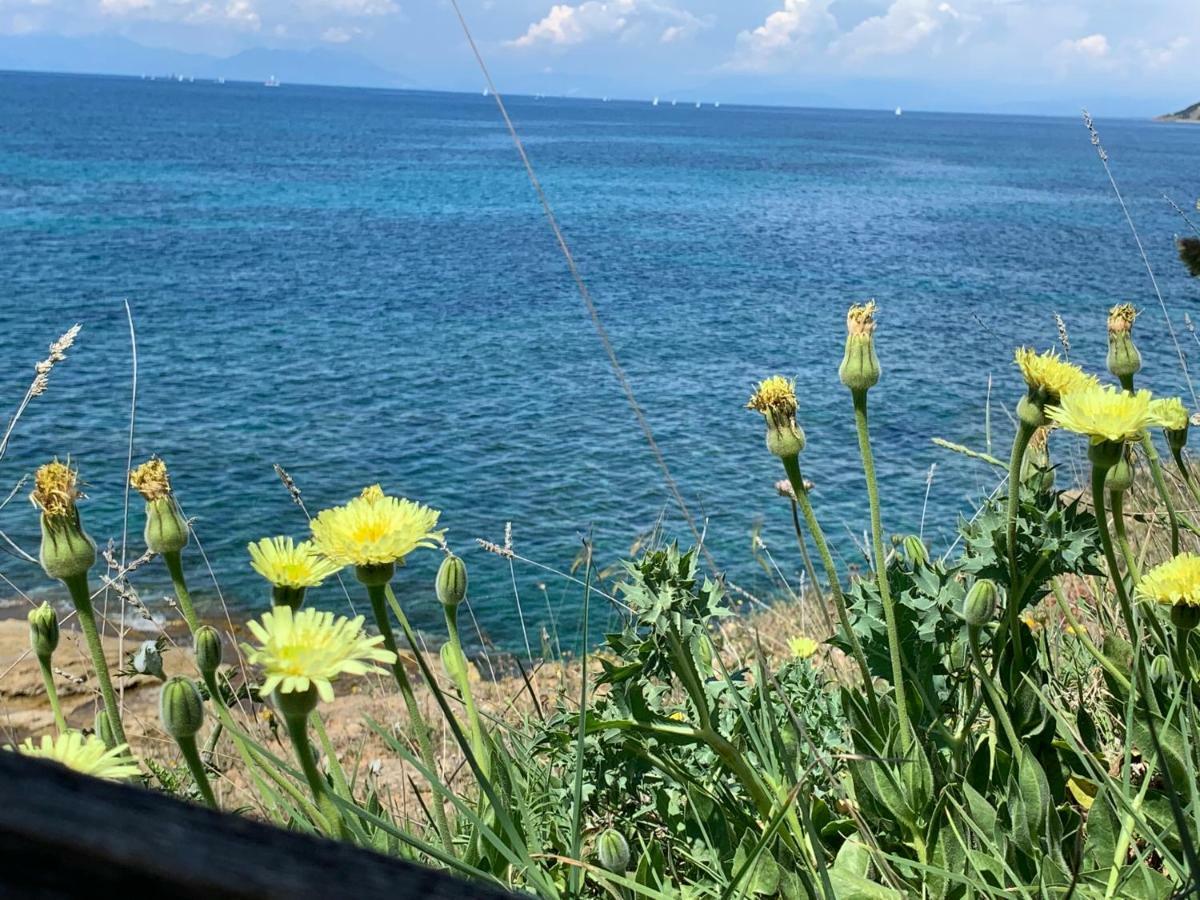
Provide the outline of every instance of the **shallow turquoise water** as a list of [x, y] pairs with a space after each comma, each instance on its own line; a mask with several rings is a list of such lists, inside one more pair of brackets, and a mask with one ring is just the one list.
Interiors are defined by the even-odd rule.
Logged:
[[[231, 607], [257, 610], [266, 595], [246, 563], [244, 543], [267, 533], [305, 533], [305, 521], [271, 470], [279, 462], [293, 474], [312, 509], [343, 500], [371, 481], [442, 508], [451, 544], [469, 560], [476, 617], [499, 645], [522, 644], [508, 564], [474, 548], [475, 537], [499, 540], [511, 520], [517, 551], [546, 565], [567, 566], [590, 531], [602, 563], [616, 560], [665, 509], [667, 533], [687, 535], [601, 349], [491, 100], [447, 94], [0, 74], [0, 396], [14, 407], [47, 343], [76, 320], [85, 324], [79, 343], [23, 420], [0, 472], [7, 486], [51, 454], [72, 455], [89, 484], [84, 516], [96, 537], [120, 536], [129, 400], [129, 345], [123, 298], [136, 316], [140, 369], [135, 455], [163, 454]], [[1084, 130], [1078, 120], [723, 107], [719, 109], [513, 98], [510, 106], [669, 464], [706, 528], [711, 551], [734, 582], [758, 590], [765, 582], [748, 549], [755, 520], [785, 573], [797, 569], [789, 515], [771, 486], [781, 474], [763, 448], [760, 420], [741, 408], [755, 379], [778, 370], [798, 379], [817, 509], [847, 560], [867, 524], [848, 396], [836, 380], [845, 306], [873, 295], [883, 306], [878, 340], [886, 376], [870, 397], [888, 530], [919, 528], [929, 466], [936, 462], [924, 531], [937, 548], [952, 538], [953, 518], [993, 483], [991, 471], [932, 446], [932, 435], [981, 447], [990, 374], [994, 452], [1003, 457], [1018, 380], [1009, 360], [1014, 343], [1055, 341], [1054, 311], [1066, 317], [1075, 360], [1103, 367], [1105, 309], [1127, 299], [1147, 310], [1139, 325], [1147, 385], [1180, 391], [1184, 382], [1141, 260]], [[1190, 207], [1199, 191], [1200, 128], [1127, 121], [1097, 123], [1179, 328], [1200, 294], [1174, 261], [1171, 236], [1185, 227], [1161, 194]], [[550, 604], [570, 634], [582, 595], [570, 584], [520, 564], [514, 573], [533, 641]], [[399, 586], [418, 624], [434, 628], [440, 618], [429, 592], [437, 556], [415, 555]], [[0, 512], [0, 527], [23, 546], [36, 547], [36, 518], [21, 496]], [[24, 592], [44, 587], [36, 567], [2, 556], [0, 571]], [[193, 581], [204, 604], [217, 601], [198, 554], [189, 554]], [[154, 566], [135, 581], [153, 607], [166, 585]], [[335, 584], [313, 596], [321, 605], [346, 606]], [[1200, 369], [1194, 337], [1181, 332], [1189, 361]], [[140, 551], [140, 503], [134, 503], [133, 548]]]

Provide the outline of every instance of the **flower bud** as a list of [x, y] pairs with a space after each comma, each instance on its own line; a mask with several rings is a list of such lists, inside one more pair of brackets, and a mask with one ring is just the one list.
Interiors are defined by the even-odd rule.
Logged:
[[33, 609], [28, 614], [31, 646], [36, 657], [43, 662], [48, 662], [59, 644], [59, 629], [56, 611], [49, 604], [44, 602], [41, 606]]
[[1149, 673], [1151, 680], [1157, 684], [1163, 685], [1170, 683], [1171, 667], [1169, 658], [1164, 654], [1159, 654], [1152, 661], [1149, 668]]
[[1110, 310], [1107, 324], [1108, 334], [1108, 343], [1107, 366], [1109, 371], [1122, 382], [1133, 377], [1141, 368], [1141, 356], [1132, 339], [1132, 329], [1137, 313], [1132, 304], [1119, 304]]
[[172, 492], [168, 472], [162, 458], [153, 457], [130, 473], [130, 484], [146, 499], [146, 522], [144, 534], [146, 545], [153, 552], [160, 555], [179, 552], [188, 544], [189, 530]]
[[876, 325], [874, 318], [877, 304], [872, 300], [865, 304], [851, 306], [847, 316], [847, 336], [843, 360], [839, 368], [839, 377], [843, 384], [853, 392], [865, 392], [879, 381], [881, 372], [873, 341], [873, 335]]
[[1048, 492], [1053, 490], [1055, 479], [1055, 471], [1051, 463], [1048, 447], [1048, 429], [1042, 427], [1035, 430], [1028, 443], [1022, 469], [1022, 482], [1038, 492]]
[[978, 628], [987, 624], [992, 619], [997, 604], [998, 594], [998, 589], [995, 583], [988, 579], [979, 579], [972, 586], [965, 597], [962, 606], [961, 616], [970, 627]]
[[926, 567], [930, 564], [929, 551], [919, 536], [911, 534], [906, 534], [899, 539], [899, 544], [911, 568], [916, 569]]
[[1134, 479], [1134, 473], [1131, 452], [1127, 447], [1119, 462], [1108, 470], [1105, 479], [1105, 487], [1110, 494], [1124, 493], [1131, 487]]
[[96, 545], [82, 528], [76, 501], [82, 496], [77, 487], [77, 473], [68, 466], [55, 460], [37, 469], [31, 500], [41, 511], [41, 527], [42, 539], [39, 556], [42, 567], [49, 577], [65, 581], [85, 575], [96, 561]]
[[766, 424], [766, 446], [773, 455], [782, 458], [796, 457], [805, 448], [805, 435], [797, 424], [795, 416], [798, 408], [793, 381], [777, 375], [761, 381], [745, 407], [763, 413]]
[[443, 606], [449, 608], [456, 608], [466, 596], [468, 579], [465, 563], [457, 556], [450, 554], [443, 559], [436, 576], [436, 595]]
[[160, 715], [164, 729], [175, 739], [193, 737], [202, 727], [204, 718], [203, 699], [196, 685], [190, 678], [175, 675], [163, 685], [160, 695]]
[[608, 828], [598, 838], [596, 844], [597, 857], [602, 867], [611, 872], [622, 874], [627, 871], [630, 860], [630, 850], [627, 840], [616, 829]]
[[223, 650], [221, 638], [216, 629], [211, 626], [206, 625], [199, 627], [194, 636], [194, 654], [197, 667], [207, 681], [211, 679], [215, 674], [222, 661]]

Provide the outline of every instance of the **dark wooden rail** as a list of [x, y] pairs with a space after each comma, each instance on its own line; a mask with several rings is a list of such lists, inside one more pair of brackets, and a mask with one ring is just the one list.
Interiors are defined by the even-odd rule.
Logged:
[[517, 895], [460, 880], [449, 875], [348, 845], [283, 830], [239, 816], [219, 813], [140, 788], [87, 778], [54, 764], [0, 750], [0, 898], [95, 898], [114, 895], [158, 897], [168, 900], [232, 898], [338, 898], [405, 900], [469, 900], [514, 900]]

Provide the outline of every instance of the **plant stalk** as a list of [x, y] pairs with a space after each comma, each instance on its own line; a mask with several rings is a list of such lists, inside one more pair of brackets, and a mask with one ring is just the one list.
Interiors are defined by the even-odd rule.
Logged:
[[198, 750], [194, 735], [176, 737], [175, 739], [196, 785], [205, 803], [214, 810], [219, 808]]
[[127, 743], [120, 715], [120, 710], [113, 687], [108, 666], [97, 627], [88, 584], [87, 575], [85, 574], [64, 580], [77, 612], [78, 619], [91, 655], [107, 716], [117, 745]]
[[180, 551], [175, 551], [163, 554], [163, 558], [169, 572], [181, 611], [190, 631], [194, 634], [200, 626], [184, 576]]
[[57, 731], [60, 735], [67, 731], [67, 724], [61, 708], [60, 700], [54, 680], [50, 657], [38, 655], [38, 662], [41, 675], [54, 718]]

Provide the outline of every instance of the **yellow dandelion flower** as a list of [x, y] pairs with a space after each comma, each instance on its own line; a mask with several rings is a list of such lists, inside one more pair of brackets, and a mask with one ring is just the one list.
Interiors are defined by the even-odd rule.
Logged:
[[34, 475], [35, 487], [30, 496], [32, 502], [49, 517], [59, 517], [69, 515], [73, 510], [76, 502], [82, 495], [77, 486], [77, 473], [66, 463], [62, 463], [56, 458], [51, 462], [39, 467]]
[[163, 460], [156, 456], [130, 471], [130, 485], [136, 489], [149, 503], [171, 495], [170, 481], [167, 469]]
[[1021, 616], [1021, 620], [1030, 632], [1034, 632], [1042, 628], [1042, 623], [1031, 614], [1026, 613]]
[[1043, 394], [1053, 404], [1068, 394], [1099, 384], [1096, 378], [1084, 372], [1079, 367], [1060, 358], [1056, 351], [1050, 350], [1040, 354], [1028, 347], [1020, 347], [1015, 352], [1014, 359], [1028, 387], [1031, 391]]
[[281, 693], [305, 693], [314, 687], [321, 699], [329, 703], [333, 698], [332, 680], [342, 674], [361, 675], [382, 670], [374, 663], [393, 664], [396, 660], [395, 654], [379, 646], [385, 640], [381, 635], [367, 637], [363, 632], [364, 618], [335, 617], [332, 612], [307, 609], [297, 612], [284, 605], [264, 614], [261, 621], [249, 621], [248, 627], [261, 646], [242, 645], [250, 663], [263, 667], [265, 678], [260, 690], [265, 695], [277, 690]]
[[819, 648], [818, 642], [807, 636], [801, 635], [789, 639], [788, 644], [789, 648], [793, 655], [801, 659], [806, 659], [814, 655]]
[[1172, 397], [1153, 400], [1150, 405], [1152, 413], [1167, 430], [1179, 431], [1188, 427], [1189, 421], [1187, 410], [1180, 398], [1176, 397]]
[[1068, 430], [1090, 437], [1091, 443], [1137, 441], [1147, 428], [1162, 423], [1153, 410], [1151, 394], [1147, 389], [1131, 393], [1110, 385], [1104, 386], [1095, 385], [1063, 396], [1060, 405], [1048, 408], [1047, 416]]
[[121, 744], [110, 750], [101, 738], [95, 735], [84, 736], [80, 731], [70, 730], [53, 738], [47, 735], [42, 737], [38, 745], [30, 737], [16, 749], [23, 755], [54, 761], [78, 772], [98, 778], [119, 780], [139, 775], [139, 768], [130, 755], [128, 744]]
[[248, 545], [252, 568], [274, 586], [291, 588], [305, 588], [316, 587], [326, 578], [340, 570], [342, 566], [323, 557], [317, 553], [311, 541], [304, 541], [296, 545], [291, 537], [278, 536], [273, 538], [265, 538]]
[[347, 504], [322, 511], [310, 524], [316, 551], [339, 565], [363, 566], [402, 563], [405, 557], [416, 548], [437, 548], [445, 532], [435, 528], [440, 515], [439, 511], [407, 499], [384, 495], [378, 486], [372, 486]]
[[1144, 573], [1137, 587], [1137, 594], [1141, 599], [1175, 607], [1185, 606], [1200, 607], [1200, 556], [1189, 552], [1184, 552]]

